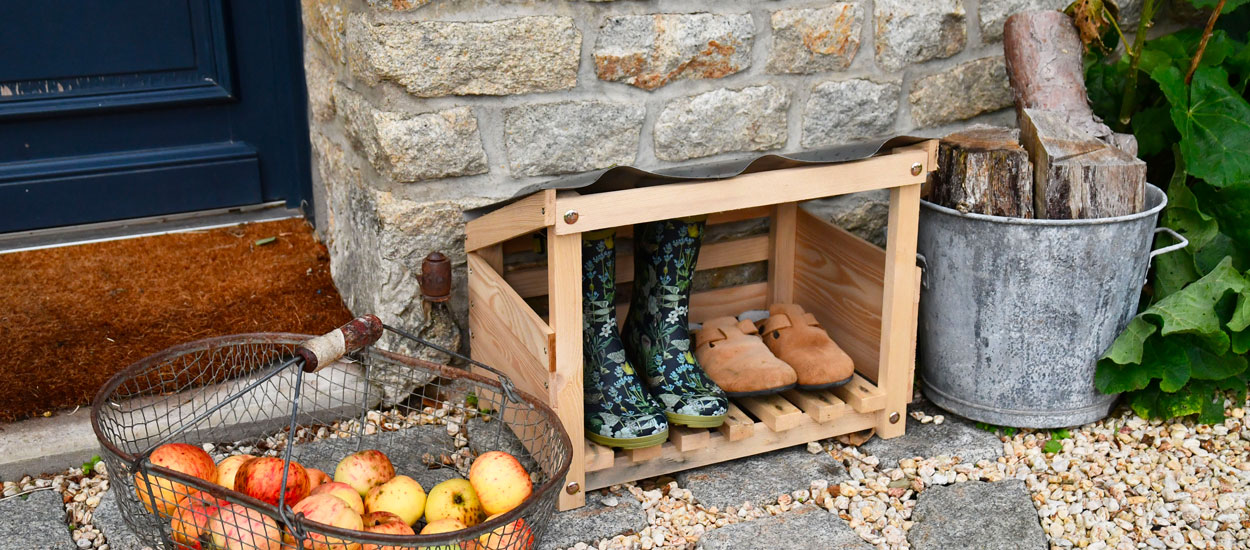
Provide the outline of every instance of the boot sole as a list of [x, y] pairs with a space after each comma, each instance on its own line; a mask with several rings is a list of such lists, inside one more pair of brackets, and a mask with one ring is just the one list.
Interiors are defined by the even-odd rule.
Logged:
[[802, 391], [814, 391], [828, 389], [838, 387], [846, 384], [853, 379], [854, 374], [852, 376], [840, 381], [826, 384], [816, 385], [798, 385], [797, 388]]
[[796, 384], [793, 384], [776, 388], [775, 388], [745, 392], [726, 392], [727, 396], [732, 398], [749, 397], [754, 397], [772, 395], [784, 392], [796, 388]]
[[705, 416], [687, 415], [665, 412], [667, 418], [670, 424], [681, 425], [692, 428], [713, 428], [721, 426], [727, 417], [727, 415], [713, 416]]
[[637, 438], [612, 438], [593, 433], [585, 433], [586, 438], [597, 444], [609, 447], [614, 447], [629, 450], [650, 447], [662, 444], [668, 439], [668, 430], [654, 435]]

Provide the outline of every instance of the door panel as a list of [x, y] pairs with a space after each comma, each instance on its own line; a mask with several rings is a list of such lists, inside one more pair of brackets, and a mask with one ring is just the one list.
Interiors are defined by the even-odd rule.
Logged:
[[1, 0], [0, 9], [0, 119], [0, 233], [285, 200], [290, 207], [311, 196], [298, 2], [291, 0]]

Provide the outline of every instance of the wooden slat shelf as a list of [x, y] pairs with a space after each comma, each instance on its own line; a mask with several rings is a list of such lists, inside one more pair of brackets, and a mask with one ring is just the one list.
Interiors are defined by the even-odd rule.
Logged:
[[[506, 373], [521, 389], [545, 400], [555, 411], [574, 442], [571, 466], [558, 500], [561, 511], [582, 506], [588, 490], [725, 461], [868, 429], [885, 438], [902, 435], [913, 375], [919, 276], [914, 266], [921, 185], [933, 167], [936, 142], [924, 142], [858, 161], [750, 173], [716, 181], [694, 181], [587, 194], [570, 191], [541, 191], [468, 222], [466, 244], [469, 268], [470, 336], [473, 357]], [[704, 244], [695, 267], [698, 272], [766, 261], [767, 280], [693, 292], [690, 299], [689, 320], [698, 324], [712, 318], [766, 308], [773, 303], [796, 303], [812, 314], [855, 362], [856, 376], [846, 385], [831, 389], [732, 400], [725, 424], [715, 429], [670, 428], [669, 440], [659, 446], [629, 451], [614, 450], [584, 440], [582, 340], [581, 233], [614, 226], [618, 239], [632, 238], [633, 224], [707, 213], [709, 226], [767, 217], [769, 233]], [[885, 251], [800, 208], [801, 201], [872, 189], [891, 190]], [[617, 257], [617, 283], [628, 283], [633, 277], [633, 257], [623, 252]], [[546, 302], [545, 318], [530, 307], [536, 300]], [[624, 321], [628, 305], [618, 306], [618, 319]]]

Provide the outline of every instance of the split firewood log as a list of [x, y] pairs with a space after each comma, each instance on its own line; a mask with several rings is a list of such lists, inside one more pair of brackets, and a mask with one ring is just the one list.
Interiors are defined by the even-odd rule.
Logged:
[[1033, 176], [1027, 152], [1018, 144], [1018, 130], [991, 127], [972, 129], [946, 136], [939, 142], [938, 167], [933, 177], [929, 201], [964, 212], [1024, 218], [1034, 218]]

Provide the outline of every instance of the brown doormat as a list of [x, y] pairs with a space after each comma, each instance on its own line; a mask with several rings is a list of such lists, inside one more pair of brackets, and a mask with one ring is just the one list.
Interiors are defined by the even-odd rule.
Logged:
[[89, 403], [98, 389], [114, 374], [143, 357], [174, 345], [207, 337], [246, 332], [292, 332], [316, 334], [330, 331], [351, 318], [331, 280], [327, 250], [313, 238], [312, 228], [300, 218], [231, 227], [6, 254], [0, 254], [0, 381], [5, 394], [0, 400], [0, 421], [10, 421]]

